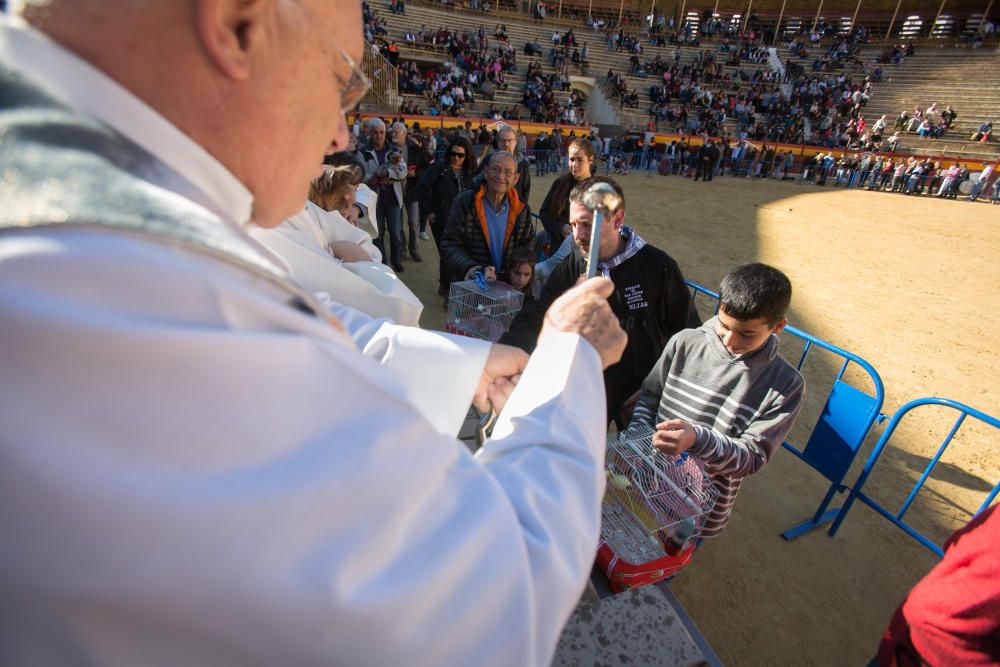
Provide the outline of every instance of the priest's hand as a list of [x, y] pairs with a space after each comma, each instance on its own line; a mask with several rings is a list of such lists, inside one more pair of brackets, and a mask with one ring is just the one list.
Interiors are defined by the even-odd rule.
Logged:
[[601, 357], [602, 368], [606, 368], [618, 362], [627, 344], [627, 336], [610, 307], [607, 300], [614, 291], [614, 285], [608, 278], [598, 277], [581, 282], [554, 301], [546, 313], [542, 333], [550, 330], [577, 333], [593, 345]]
[[490, 351], [481, 379], [473, 398], [473, 404], [481, 411], [487, 411], [492, 407], [493, 411], [500, 413], [528, 361], [528, 354], [519, 348], [500, 344], [492, 344]]

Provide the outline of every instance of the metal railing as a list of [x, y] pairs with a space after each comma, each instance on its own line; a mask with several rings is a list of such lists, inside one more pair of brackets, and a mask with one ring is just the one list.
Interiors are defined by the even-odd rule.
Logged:
[[[870, 507], [939, 557], [943, 557], [943, 549], [924, 534], [904, 521], [904, 517], [918, 494], [938, 464], [943, 454], [968, 417], [1000, 430], [1000, 419], [956, 401], [944, 398], [928, 397], [911, 401], [896, 411], [869, 457], [859, 477], [853, 485], [847, 498], [829, 531], [829, 536], [834, 536], [845, 519], [855, 500], [859, 500]], [[943, 441], [925, 467], [920, 478], [913, 486], [898, 512], [894, 514], [862, 491], [866, 482], [901, 420], [913, 409], [928, 405], [935, 405], [953, 409], [959, 413]], [[975, 514], [977, 515], [990, 506], [1000, 492], [1000, 482], [993, 487]]]
[[374, 107], [391, 112], [397, 111], [401, 100], [398, 90], [398, 68], [373, 48], [372, 44], [366, 42], [361, 66], [365, 74], [371, 82], [372, 86], [361, 103], [369, 108]]

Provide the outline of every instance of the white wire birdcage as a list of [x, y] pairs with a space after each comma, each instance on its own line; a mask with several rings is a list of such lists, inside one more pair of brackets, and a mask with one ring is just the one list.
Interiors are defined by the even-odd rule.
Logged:
[[698, 538], [708, 515], [719, 495], [698, 459], [688, 456], [667, 456], [652, 446], [653, 429], [645, 425], [637, 425], [621, 433], [608, 434], [606, 460], [607, 488], [602, 506], [602, 538], [618, 557], [632, 563], [644, 563], [675, 554]]
[[495, 342], [507, 331], [523, 303], [523, 293], [503, 282], [479, 280], [467, 280], [451, 284], [449, 295], [446, 328], [448, 332]]

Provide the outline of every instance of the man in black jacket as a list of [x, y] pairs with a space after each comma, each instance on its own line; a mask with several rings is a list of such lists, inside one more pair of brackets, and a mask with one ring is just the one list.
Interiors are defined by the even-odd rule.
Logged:
[[534, 232], [527, 203], [521, 201], [516, 190], [518, 175], [516, 157], [505, 151], [498, 151], [491, 156], [484, 181], [478, 189], [461, 193], [454, 201], [444, 231], [441, 243], [442, 258], [452, 280], [470, 279], [477, 271], [482, 271], [488, 279], [493, 279], [506, 268], [514, 249], [532, 244]]
[[407, 223], [402, 229], [404, 247], [408, 247], [409, 254], [415, 262], [421, 262], [422, 258], [418, 249], [418, 237], [420, 229], [420, 213], [419, 198], [416, 190], [419, 179], [432, 161], [431, 154], [422, 146], [422, 137], [417, 133], [408, 138], [408, 129], [404, 123], [398, 121], [392, 124], [390, 131], [392, 144], [399, 149], [407, 166], [408, 174], [403, 189], [403, 209], [406, 213]]
[[586, 269], [585, 255], [589, 252], [593, 213], [582, 204], [583, 193], [596, 182], [609, 183], [622, 198], [622, 205], [615, 214], [603, 220], [599, 244], [599, 272], [612, 280], [616, 289], [608, 301], [630, 339], [620, 362], [606, 369], [604, 374], [609, 421], [618, 417], [622, 409], [637, 392], [643, 380], [659, 358], [666, 343], [677, 331], [700, 326], [701, 322], [677, 263], [669, 255], [645, 242], [631, 228], [624, 226], [625, 200], [621, 187], [611, 178], [595, 177], [577, 184], [570, 194], [570, 222], [577, 245], [574, 250], [552, 273], [538, 300], [524, 306], [501, 342], [532, 352], [547, 309], [556, 298], [573, 286]]
[[693, 180], [696, 181], [703, 177], [706, 182], [711, 179], [710, 175], [711, 169], [711, 140], [705, 140], [699, 149], [697, 154], [698, 158], [698, 162]]

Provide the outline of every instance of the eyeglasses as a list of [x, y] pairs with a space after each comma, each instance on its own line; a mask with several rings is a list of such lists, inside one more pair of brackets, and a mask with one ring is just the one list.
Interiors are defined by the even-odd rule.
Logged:
[[340, 83], [340, 104], [342, 112], [346, 113], [359, 105], [371, 87], [371, 83], [360, 67], [349, 54], [340, 47], [336, 39], [317, 18], [314, 13], [301, 3], [297, 3], [312, 24], [331, 44], [332, 49], [346, 64], [350, 71], [350, 76], [346, 78], [334, 68], [334, 75]]
[[449, 152], [449, 156], [453, 158], [462, 158], [466, 157], [464, 152], [460, 153], [456, 152]]

